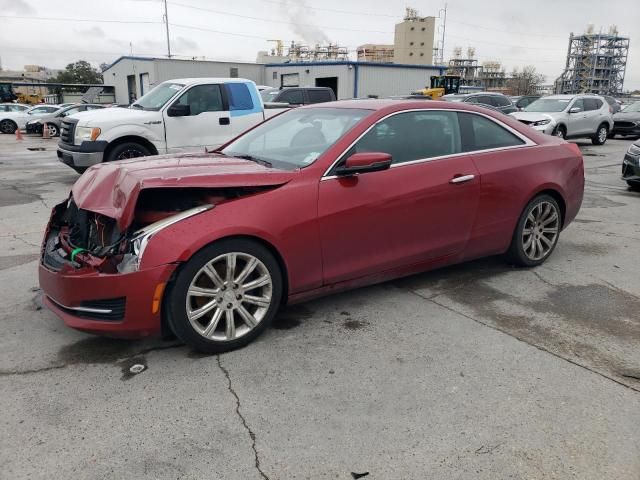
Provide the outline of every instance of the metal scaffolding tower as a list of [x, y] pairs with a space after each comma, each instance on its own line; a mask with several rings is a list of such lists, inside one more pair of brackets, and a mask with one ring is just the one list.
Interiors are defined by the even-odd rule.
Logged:
[[607, 34], [593, 32], [593, 26], [590, 26], [585, 34], [579, 35], [570, 34], [565, 70], [556, 81], [556, 93], [570, 94], [583, 93], [608, 94], [618, 94], [622, 92], [630, 39], [620, 36], [615, 26], [611, 26]]

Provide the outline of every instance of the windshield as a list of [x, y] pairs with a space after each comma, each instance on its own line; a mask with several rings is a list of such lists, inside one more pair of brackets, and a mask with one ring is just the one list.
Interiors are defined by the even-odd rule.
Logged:
[[277, 168], [290, 169], [302, 168], [311, 164], [332, 145], [356, 124], [372, 111], [361, 109], [325, 108], [317, 107], [291, 110], [277, 116], [252, 130], [227, 146], [222, 152], [226, 155], [240, 157], [245, 157], [258, 161], [268, 162]]
[[565, 110], [568, 106], [572, 99], [558, 99], [542, 98], [533, 102], [523, 109], [526, 112], [560, 112]]
[[272, 102], [275, 97], [277, 96], [280, 91], [279, 89], [273, 88], [268, 88], [259, 92], [261, 97], [262, 97], [263, 102]]
[[636, 102], [632, 104], [626, 106], [622, 111], [626, 113], [636, 112], [640, 112], [640, 102]]
[[156, 111], [163, 107], [174, 95], [185, 86], [182, 84], [167, 82], [168, 83], [163, 83], [157, 86], [143, 96], [132, 105], [133, 108]]

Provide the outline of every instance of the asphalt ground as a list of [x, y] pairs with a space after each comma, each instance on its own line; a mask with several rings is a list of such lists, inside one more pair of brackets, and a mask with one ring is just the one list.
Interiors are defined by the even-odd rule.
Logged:
[[[350, 479], [368, 472], [367, 479], [640, 479], [640, 194], [630, 191], [619, 178], [622, 158], [631, 140], [610, 140], [601, 148], [579, 140], [585, 161], [587, 182], [584, 203], [577, 220], [564, 231], [554, 254], [541, 268], [511, 269], [498, 256], [317, 300], [285, 310], [261, 339], [242, 350], [218, 356], [199, 356], [173, 340], [120, 341], [90, 336], [69, 329], [42, 305], [36, 272], [39, 246], [51, 207], [66, 197], [78, 174], [56, 161], [56, 141], [29, 137], [20, 143], [11, 135], [0, 135], [0, 477], [10, 479]], [[129, 372], [134, 363], [146, 367], [139, 374]]]

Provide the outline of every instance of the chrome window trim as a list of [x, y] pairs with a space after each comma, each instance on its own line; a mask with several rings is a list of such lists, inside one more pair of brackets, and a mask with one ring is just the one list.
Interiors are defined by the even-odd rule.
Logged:
[[457, 112], [475, 114], [486, 118], [496, 123], [526, 143], [521, 145], [517, 145], [480, 150], [476, 150], [420, 159], [390, 165], [390, 168], [396, 168], [405, 165], [410, 165], [465, 155], [515, 149], [529, 147], [539, 145], [531, 139], [501, 121], [483, 113], [460, 109], [409, 109], [390, 113], [371, 125], [349, 145], [325, 171], [320, 181], [338, 178], [338, 176], [328, 174], [350, 149], [377, 124], [395, 115], [411, 112]]
[[104, 309], [85, 307], [72, 307], [64, 305], [51, 297], [47, 295], [47, 298], [60, 307], [64, 309], [81, 312], [101, 314], [108, 314], [112, 313], [112, 309]]

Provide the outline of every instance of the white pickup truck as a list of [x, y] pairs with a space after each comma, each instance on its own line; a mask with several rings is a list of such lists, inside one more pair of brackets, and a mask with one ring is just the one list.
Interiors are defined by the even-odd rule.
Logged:
[[101, 162], [168, 153], [210, 150], [218, 147], [267, 118], [282, 111], [284, 104], [266, 111], [256, 86], [252, 81], [238, 78], [195, 78], [171, 80], [161, 83], [127, 108], [110, 108], [77, 114], [63, 121], [57, 153], [59, 160], [79, 172]]

